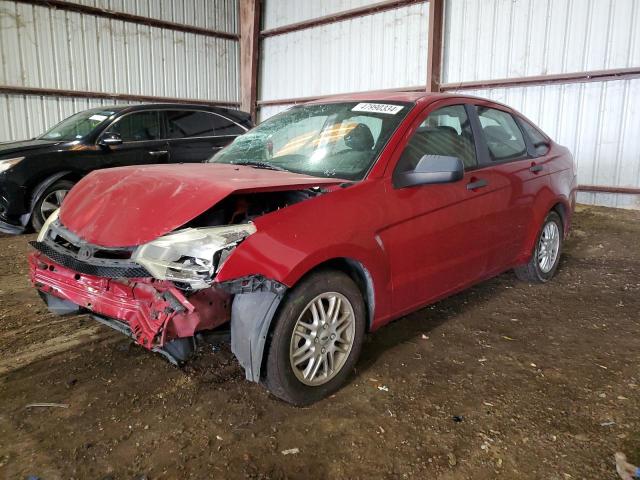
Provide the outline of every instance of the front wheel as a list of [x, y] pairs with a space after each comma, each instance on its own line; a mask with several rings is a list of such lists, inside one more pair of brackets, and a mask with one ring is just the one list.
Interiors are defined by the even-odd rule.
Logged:
[[313, 403], [333, 393], [345, 383], [359, 356], [365, 332], [366, 317], [364, 302], [358, 287], [347, 274], [337, 271], [321, 271], [312, 274], [291, 290], [284, 301], [276, 320], [267, 354], [264, 383], [272, 394], [292, 404], [300, 406]]
[[533, 283], [543, 283], [551, 279], [554, 275], [557, 269], [562, 249], [563, 239], [563, 224], [559, 215], [555, 211], [551, 211], [546, 217], [537, 239], [535, 249], [529, 263], [514, 269], [517, 277], [521, 280]]
[[47, 218], [57, 209], [61, 206], [62, 202], [71, 188], [73, 187], [74, 183], [68, 180], [58, 180], [48, 187], [36, 201], [35, 201], [31, 217], [31, 223], [35, 231], [38, 232], [42, 227]]

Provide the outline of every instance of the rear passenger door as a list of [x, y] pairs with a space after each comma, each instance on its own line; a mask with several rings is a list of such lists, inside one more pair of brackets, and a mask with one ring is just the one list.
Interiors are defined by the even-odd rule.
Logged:
[[190, 163], [203, 162], [229, 143], [240, 133], [244, 133], [244, 129], [228, 119], [213, 112], [194, 110], [167, 110], [165, 114], [166, 118], [167, 131], [171, 152], [171, 162], [176, 163]]
[[481, 169], [483, 177], [488, 181], [495, 193], [493, 197], [497, 203], [494, 210], [494, 218], [487, 222], [487, 231], [490, 250], [489, 263], [494, 273], [500, 272], [513, 266], [522, 249], [526, 239], [527, 227], [533, 214], [534, 201], [539, 191], [546, 185], [547, 179], [542, 167], [538, 165], [539, 161], [532, 157], [529, 139], [525, 136], [517, 119], [510, 111], [497, 108], [493, 105], [481, 104], [474, 106], [481, 132], [479, 143], [486, 153]]
[[460, 158], [465, 167], [464, 179], [456, 182], [399, 188], [390, 180], [385, 208], [389, 211], [389, 224], [378, 233], [389, 260], [393, 292], [393, 309], [396, 314], [404, 313], [473, 283], [485, 276], [488, 258], [487, 251], [486, 222], [493, 217], [493, 203], [478, 168], [474, 138], [475, 134], [468, 109], [465, 105], [440, 102], [435, 106], [431, 107], [414, 123], [393, 170], [393, 174], [412, 171], [424, 155], [440, 155]]

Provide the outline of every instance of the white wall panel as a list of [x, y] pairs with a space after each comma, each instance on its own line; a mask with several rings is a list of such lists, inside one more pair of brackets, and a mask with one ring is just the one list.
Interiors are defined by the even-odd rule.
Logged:
[[265, 100], [333, 94], [356, 91], [426, 85], [426, 72], [428, 16], [428, 3], [420, 3], [397, 9], [267, 38], [262, 43], [259, 98]]
[[226, 101], [238, 101], [238, 43], [234, 41], [130, 23], [71, 12], [0, 0], [0, 54], [2, 61], [0, 72], [0, 84], [20, 86], [148, 95]]
[[[4, 0], [0, 0], [0, 85], [59, 89], [234, 102], [239, 100], [239, 47], [236, 41], [153, 27], [62, 10]], [[147, 0], [141, 1], [119, 0], [77, 0], [88, 5], [190, 25], [237, 33], [238, 0]], [[15, 95], [0, 95], [0, 142], [35, 136], [67, 116], [90, 106], [113, 104], [113, 100], [93, 100]]]
[[446, 0], [443, 69], [443, 82], [448, 83], [619, 68], [640, 66], [640, 35], [637, 27], [640, 23], [640, 1], [636, 0]]
[[187, 25], [233, 33], [238, 33], [238, 0], [70, 0], [74, 3], [136, 15]]
[[260, 108], [258, 114], [258, 123], [262, 122], [268, 118], [288, 109], [295, 105], [291, 104], [288, 104], [286, 105], [272, 105], [264, 106]]
[[380, 0], [265, 0], [263, 6], [263, 29], [270, 29], [286, 25], [316, 18], [374, 4], [380, 2]]
[[15, 140], [32, 138], [40, 135], [63, 119], [68, 117], [77, 112], [91, 108], [101, 106], [123, 104], [133, 104], [139, 102], [125, 102], [102, 99], [88, 99], [61, 97], [57, 98], [41, 96], [24, 95], [0, 94], [0, 142], [6, 142]]
[[[521, 112], [537, 124], [557, 142], [568, 147], [572, 151], [578, 167], [578, 183], [586, 185], [640, 187], [640, 136], [637, 131], [640, 124], [640, 79], [615, 81], [580, 83], [571, 84], [489, 89], [459, 92], [492, 99], [506, 104]], [[640, 196], [585, 193], [580, 193], [580, 201], [610, 206], [640, 208]]]

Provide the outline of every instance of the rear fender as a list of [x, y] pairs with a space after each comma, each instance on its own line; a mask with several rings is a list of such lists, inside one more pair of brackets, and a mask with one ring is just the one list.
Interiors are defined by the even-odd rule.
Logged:
[[562, 216], [565, 237], [568, 231], [567, 229], [570, 224], [570, 217], [572, 210], [571, 202], [567, 197], [554, 195], [549, 188], [542, 189], [535, 200], [534, 217], [529, 225], [523, 250], [518, 259], [518, 264], [524, 264], [528, 262], [533, 254], [535, 248], [535, 244], [544, 220], [551, 210], [558, 204], [562, 205], [564, 211], [559, 214]]

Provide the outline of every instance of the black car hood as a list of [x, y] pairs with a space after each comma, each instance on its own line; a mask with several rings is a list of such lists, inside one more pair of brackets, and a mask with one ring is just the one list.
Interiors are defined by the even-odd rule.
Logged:
[[55, 149], [60, 149], [60, 146], [64, 146], [65, 142], [60, 142], [48, 140], [32, 139], [33, 140], [28, 140], [4, 143], [0, 143], [0, 159], [5, 158], [17, 156], [23, 156], [23, 154], [34, 153], [33, 150], [45, 150], [50, 149], [53, 147], [59, 147]]

